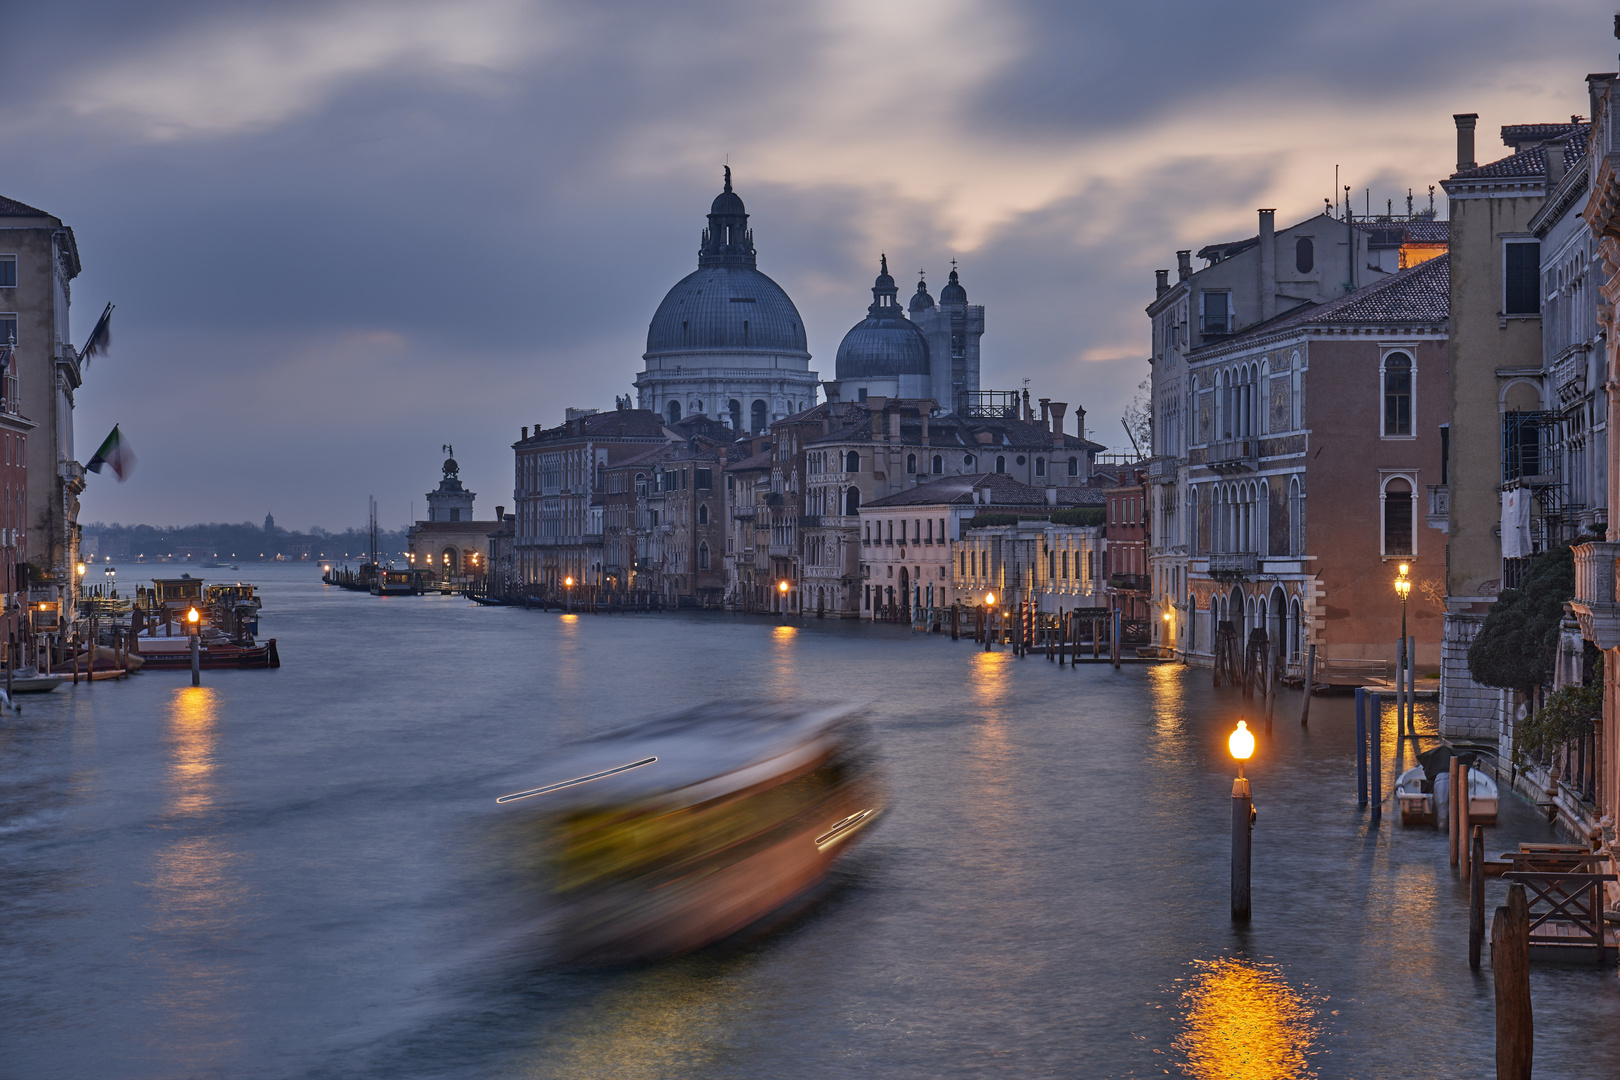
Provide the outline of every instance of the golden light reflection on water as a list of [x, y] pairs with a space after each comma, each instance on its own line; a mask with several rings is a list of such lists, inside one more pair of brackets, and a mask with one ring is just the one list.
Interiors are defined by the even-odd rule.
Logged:
[[773, 639], [779, 643], [789, 641], [799, 633], [796, 627], [785, 625], [778, 625], [773, 628]]
[[633, 976], [605, 998], [593, 1001], [588, 1012], [564, 1027], [560, 1040], [540, 1047], [521, 1075], [559, 1080], [612, 1077], [616, 1080], [662, 1080], [682, 1076], [704, 1076], [713, 1072], [729, 1049], [737, 1027], [747, 1027], [748, 1015], [758, 1003], [750, 996], [741, 994], [739, 977], [705, 977], [691, 969], [697, 961], [660, 966]]
[[211, 808], [214, 796], [213, 772], [215, 767], [214, 755], [217, 736], [216, 697], [213, 687], [178, 688], [170, 703], [167, 735], [171, 756], [166, 785], [169, 797], [167, 812], [170, 816], [196, 815]]
[[976, 703], [991, 709], [1000, 705], [1010, 686], [1011, 654], [998, 652], [975, 652], [974, 656], [970, 687]]
[[1317, 1033], [1313, 1001], [1292, 987], [1275, 967], [1232, 958], [1201, 961], [1180, 1003], [1185, 1011], [1184, 1029], [1173, 1044], [1182, 1058], [1183, 1072], [1200, 1080], [1300, 1080], [1317, 1076], [1307, 1058]]

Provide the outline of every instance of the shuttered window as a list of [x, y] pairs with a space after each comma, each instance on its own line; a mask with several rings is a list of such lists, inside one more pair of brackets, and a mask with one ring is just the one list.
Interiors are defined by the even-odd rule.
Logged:
[[1510, 242], [1505, 245], [1504, 280], [1504, 313], [1510, 315], [1531, 315], [1539, 313], [1539, 281], [1540, 277], [1539, 244], [1532, 242]]

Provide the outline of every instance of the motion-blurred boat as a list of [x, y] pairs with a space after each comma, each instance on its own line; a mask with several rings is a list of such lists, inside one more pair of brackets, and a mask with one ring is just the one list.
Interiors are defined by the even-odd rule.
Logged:
[[540, 845], [560, 907], [559, 940], [569, 957], [613, 964], [682, 953], [722, 939], [781, 909], [822, 882], [835, 860], [881, 815], [885, 798], [864, 726], [852, 709], [713, 704], [612, 732], [577, 745], [566, 761], [547, 767], [558, 782], [499, 798], [531, 814], [525, 833]]

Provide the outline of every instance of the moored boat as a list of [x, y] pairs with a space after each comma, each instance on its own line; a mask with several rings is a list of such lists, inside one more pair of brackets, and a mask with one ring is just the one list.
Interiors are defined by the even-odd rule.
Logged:
[[1400, 811], [1400, 818], [1403, 825], [1433, 825], [1435, 821], [1434, 796], [1423, 766], [1419, 765], [1404, 771], [1396, 782], [1394, 792]]
[[[227, 640], [205, 639], [199, 644], [199, 667], [211, 669], [234, 668], [280, 668], [276, 638], [269, 639], [263, 644], [241, 644]], [[189, 669], [191, 665], [189, 638], [138, 638], [136, 651], [144, 670]]]
[[538, 845], [559, 905], [559, 940], [570, 958], [620, 963], [682, 953], [722, 939], [787, 906], [822, 882], [836, 859], [880, 817], [885, 799], [864, 726], [850, 709], [714, 704], [610, 733], [581, 744], [563, 762], [549, 763], [545, 774], [556, 781], [496, 800], [516, 807], [526, 839]]

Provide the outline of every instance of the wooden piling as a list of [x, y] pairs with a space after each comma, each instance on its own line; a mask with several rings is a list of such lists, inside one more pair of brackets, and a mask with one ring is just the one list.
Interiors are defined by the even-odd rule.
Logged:
[[1499, 1080], [1531, 1080], [1533, 1053], [1533, 1012], [1530, 994], [1528, 947], [1529, 916], [1524, 886], [1515, 882], [1509, 886], [1506, 906], [1497, 908], [1491, 931], [1491, 951], [1496, 1011], [1496, 1075]]
[[1459, 817], [1459, 870], [1460, 880], [1467, 882], [1471, 880], [1471, 836], [1469, 826], [1469, 815], [1470, 801], [1468, 787], [1468, 768], [1462, 767], [1460, 771], [1461, 777], [1460, 810]]
[[1311, 644], [1308, 648], [1303, 683], [1303, 697], [1300, 720], [1301, 726], [1308, 726], [1308, 722], [1311, 702], [1316, 658], [1316, 644]]
[[1354, 706], [1357, 748], [1357, 777], [1358, 805], [1364, 807], [1367, 803], [1367, 739], [1366, 716], [1366, 693], [1364, 687], [1356, 687], [1354, 693]]
[[1483, 826], [1475, 825], [1472, 830], [1472, 851], [1470, 883], [1469, 964], [1470, 968], [1476, 971], [1480, 968], [1482, 943], [1485, 931], [1484, 892], [1484, 847]]
[[1265, 730], [1268, 735], [1272, 733], [1275, 702], [1275, 694], [1277, 679], [1277, 649], [1274, 643], [1266, 655], [1265, 676]]
[[1462, 846], [1458, 843], [1458, 829], [1456, 807], [1456, 789], [1461, 786], [1456, 778], [1457, 759], [1453, 757], [1447, 777], [1448, 786], [1447, 799], [1448, 836], [1447, 840], [1452, 856], [1452, 866], [1458, 865], [1458, 854], [1455, 849]]

